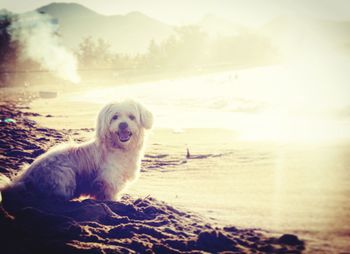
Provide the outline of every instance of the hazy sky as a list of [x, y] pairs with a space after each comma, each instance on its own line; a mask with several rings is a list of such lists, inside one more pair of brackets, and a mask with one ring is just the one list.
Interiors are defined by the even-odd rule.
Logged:
[[[212, 14], [223, 17], [232, 21], [242, 23], [248, 25], [258, 25], [262, 24], [276, 16], [291, 15], [298, 15], [329, 19], [350, 20], [350, 0], [171, 0], [74, 0], [64, 0], [60, 2], [75, 2], [86, 6], [102, 14], [110, 15], [115, 14], [124, 14], [133, 11], [139, 11], [165, 22], [172, 24], [184, 24], [197, 21], [206, 14]], [[22, 12], [31, 10], [53, 2], [50, 0], [27, 0], [23, 1], [17, 0], [0, 0], [0, 9], [5, 8], [11, 11], [18, 12]]]

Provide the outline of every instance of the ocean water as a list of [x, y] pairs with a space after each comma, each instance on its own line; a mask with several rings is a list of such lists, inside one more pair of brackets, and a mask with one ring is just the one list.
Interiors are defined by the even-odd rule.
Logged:
[[[32, 103], [31, 110], [45, 115], [52, 114], [53, 118], [35, 117], [40, 123], [53, 128], [93, 128], [97, 112], [106, 102], [125, 97], [131, 97], [141, 101], [149, 107], [155, 115], [156, 120], [153, 140], [149, 151], [153, 153], [164, 153], [182, 157], [188, 145], [194, 154], [223, 154], [223, 156], [191, 161], [181, 166], [166, 170], [144, 173], [138, 182], [130, 189], [131, 193], [145, 196], [149, 194], [155, 197], [215, 219], [219, 223], [227, 223], [239, 226], [262, 228], [276, 232], [289, 232], [297, 234], [308, 241], [309, 252], [334, 253], [349, 251], [350, 223], [350, 107], [349, 99], [350, 89], [348, 74], [350, 65], [346, 63], [329, 69], [311, 68], [305, 66], [285, 65], [228, 71], [195, 77], [113, 87], [81, 89], [60, 94], [57, 99], [46, 100], [40, 99]], [[169, 129], [168, 134], [157, 138], [157, 130]]]
[[[300, 68], [293, 65], [283, 65], [268, 67], [262, 67], [236, 71], [235, 70], [189, 78], [168, 80], [132, 85], [85, 89], [82, 83], [80, 91], [62, 93], [56, 100], [35, 100], [32, 105], [33, 109], [45, 112], [45, 105], [50, 104], [51, 113], [62, 117], [62, 125], [68, 125], [64, 121], [66, 116], [78, 117], [84, 114], [83, 123], [93, 125], [97, 113], [100, 107], [107, 102], [127, 97], [135, 98], [148, 106], [154, 113], [156, 117], [156, 128], [170, 128], [176, 130], [187, 128], [218, 128], [234, 130], [244, 140], [306, 141], [328, 141], [349, 139], [350, 135], [350, 105], [349, 100], [350, 88], [348, 76], [350, 69], [350, 64], [343, 64], [335, 73], [317, 73]], [[52, 113], [52, 104], [56, 109]]]

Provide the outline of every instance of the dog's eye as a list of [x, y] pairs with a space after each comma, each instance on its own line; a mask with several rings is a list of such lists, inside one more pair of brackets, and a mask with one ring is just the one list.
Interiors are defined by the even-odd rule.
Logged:
[[118, 118], [118, 115], [114, 115], [112, 119], [115, 120], [119, 119]]
[[129, 119], [131, 120], [135, 120], [135, 116], [133, 115], [129, 115]]

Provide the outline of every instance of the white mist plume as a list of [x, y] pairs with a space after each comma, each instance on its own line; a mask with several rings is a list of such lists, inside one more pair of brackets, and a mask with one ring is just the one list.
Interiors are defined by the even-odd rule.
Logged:
[[57, 36], [58, 25], [49, 15], [32, 12], [17, 17], [11, 25], [8, 30], [11, 35], [12, 40], [15, 40], [19, 42], [21, 46], [21, 56], [25, 59], [30, 59], [40, 64], [42, 68], [52, 71], [55, 75], [63, 79], [76, 83], [80, 82], [80, 78], [77, 72], [77, 60], [75, 56], [63, 46], [58, 35]]

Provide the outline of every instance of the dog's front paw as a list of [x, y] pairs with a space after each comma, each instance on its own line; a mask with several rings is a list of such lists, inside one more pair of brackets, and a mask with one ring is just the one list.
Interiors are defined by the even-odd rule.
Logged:
[[113, 196], [113, 192], [110, 190], [112, 189], [110, 185], [107, 183], [103, 181], [95, 181], [93, 187], [94, 191], [94, 195], [97, 200], [112, 200], [114, 195]]

